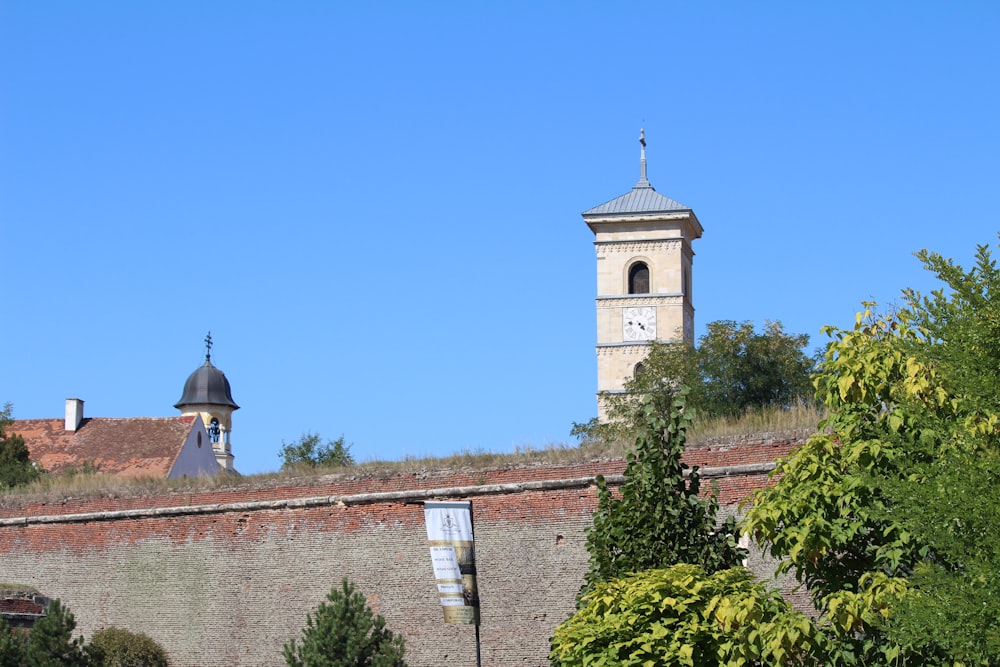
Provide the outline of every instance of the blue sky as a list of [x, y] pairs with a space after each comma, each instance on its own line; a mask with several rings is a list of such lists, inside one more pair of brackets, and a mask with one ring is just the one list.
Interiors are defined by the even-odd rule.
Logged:
[[60, 417], [65, 397], [84, 398], [88, 417], [172, 415], [185, 379], [203, 361], [205, 333], [213, 332], [213, 361], [230, 379], [237, 404], [232, 439], [237, 468], [248, 474], [278, 469], [280, 446], [308, 431], [346, 439], [358, 460], [394, 459], [569, 442], [569, 427], [596, 414], [594, 240], [579, 213], [628, 191], [638, 178], [638, 129], [646, 127], [649, 179], [659, 192], [694, 208], [706, 231], [695, 244], [694, 295], [698, 333], [714, 319], [777, 320], [821, 346], [821, 325], [850, 326], [862, 299], [892, 304], [904, 287], [936, 287], [912, 253], [926, 247], [969, 265], [977, 244], [996, 244], [1000, 4], [992, 3], [496, 2], [37, 2], [0, 0], [0, 278], [5, 316], [0, 345], [0, 402], [11, 401], [17, 418]]

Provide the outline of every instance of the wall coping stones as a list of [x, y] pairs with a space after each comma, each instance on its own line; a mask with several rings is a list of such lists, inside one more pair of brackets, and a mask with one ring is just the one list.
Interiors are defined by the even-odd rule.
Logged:
[[[486, 484], [341, 495], [315, 496], [270, 500], [144, 508], [81, 513], [40, 515], [0, 518], [0, 527], [126, 520], [175, 516], [334, 506], [346, 506], [385, 503], [416, 503], [429, 499], [497, 495], [587, 487], [596, 483], [596, 475], [580, 477], [510, 483]], [[727, 477], [766, 474], [775, 469], [775, 462], [746, 464], [700, 468], [702, 479], [714, 479]], [[624, 474], [604, 475], [608, 485], [617, 486], [624, 482]]]

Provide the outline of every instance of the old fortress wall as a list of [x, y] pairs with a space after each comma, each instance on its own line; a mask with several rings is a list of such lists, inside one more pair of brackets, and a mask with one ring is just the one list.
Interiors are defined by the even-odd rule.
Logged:
[[[621, 459], [574, 464], [400, 474], [383, 478], [348, 478], [333, 476], [251, 483], [216, 490], [131, 497], [94, 497], [43, 503], [7, 498], [0, 509], [0, 580], [30, 585], [70, 606], [85, 637], [112, 624], [147, 633], [168, 649], [174, 667], [282, 666], [281, 645], [300, 634], [306, 616], [344, 576], [352, 579], [393, 630], [405, 634], [410, 666], [475, 665], [474, 628], [444, 624], [431, 571], [421, 506], [413, 501], [448, 498], [473, 500], [481, 605], [483, 666], [547, 665], [548, 640], [554, 628], [570, 614], [587, 565], [585, 537], [597, 499], [594, 477], [600, 473], [617, 480], [625, 468]], [[787, 454], [801, 437], [760, 436], [727, 439], [689, 449], [686, 459], [718, 482], [722, 505], [730, 512], [752, 490], [764, 485], [775, 458]], [[749, 565], [763, 572], [767, 565], [754, 556]]]

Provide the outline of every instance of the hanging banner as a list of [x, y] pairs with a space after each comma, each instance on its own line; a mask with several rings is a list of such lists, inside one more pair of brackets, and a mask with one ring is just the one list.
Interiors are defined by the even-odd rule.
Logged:
[[425, 519], [432, 563], [438, 591], [446, 623], [479, 625], [479, 598], [477, 586], [471, 502], [428, 502], [424, 503]]

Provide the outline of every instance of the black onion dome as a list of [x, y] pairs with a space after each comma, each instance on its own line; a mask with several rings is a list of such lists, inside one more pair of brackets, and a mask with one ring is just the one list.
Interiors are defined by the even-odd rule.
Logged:
[[192, 405], [219, 405], [228, 406], [234, 409], [240, 408], [232, 399], [231, 386], [223, 372], [218, 369], [211, 363], [210, 358], [206, 357], [205, 363], [190, 375], [185, 383], [182, 397], [174, 407], [178, 409]]

